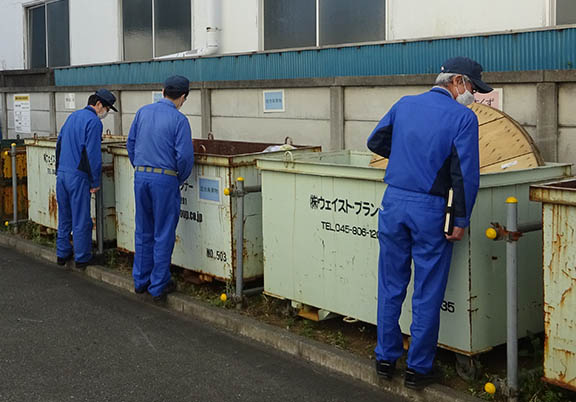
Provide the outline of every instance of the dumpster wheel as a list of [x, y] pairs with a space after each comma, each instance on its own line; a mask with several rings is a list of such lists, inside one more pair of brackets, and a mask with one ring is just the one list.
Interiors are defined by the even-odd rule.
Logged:
[[481, 372], [481, 364], [477, 356], [469, 356], [455, 353], [455, 366], [458, 376], [467, 381], [474, 380], [478, 378]]

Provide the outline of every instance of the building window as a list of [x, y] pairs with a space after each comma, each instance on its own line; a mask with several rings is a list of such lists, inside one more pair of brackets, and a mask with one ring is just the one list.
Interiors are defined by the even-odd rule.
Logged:
[[556, 5], [556, 25], [571, 24], [576, 24], [576, 2], [573, 0], [557, 0]]
[[264, 0], [264, 46], [265, 50], [276, 49], [331, 45], [385, 40], [385, 0], [293, 0], [289, 1], [281, 0]]
[[145, 60], [189, 50], [191, 49], [191, 0], [122, 0], [124, 51], [124, 59], [128, 61]]
[[36, 68], [66, 66], [70, 64], [69, 25], [69, 11], [68, 0], [56, 0], [33, 7], [27, 9], [28, 25], [28, 56], [30, 68]]

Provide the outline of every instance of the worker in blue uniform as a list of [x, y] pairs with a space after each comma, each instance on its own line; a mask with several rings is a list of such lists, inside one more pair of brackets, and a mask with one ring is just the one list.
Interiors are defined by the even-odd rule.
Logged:
[[190, 175], [193, 167], [194, 157], [191, 129], [187, 118], [179, 110], [187, 98], [189, 91], [189, 80], [181, 76], [172, 76], [165, 80], [162, 99], [155, 103], [140, 108], [136, 114], [129, 133], [127, 148], [130, 160], [135, 169], [134, 186], [136, 213], [135, 211], [135, 254], [133, 268], [133, 278], [136, 293], [149, 292], [157, 302], [165, 301], [168, 294], [177, 289], [170, 275], [171, 257], [175, 241], [175, 233], [180, 213], [180, 187]]
[[[91, 193], [95, 193], [100, 189], [102, 160], [101, 147], [103, 125], [101, 120], [105, 118], [110, 110], [117, 111], [114, 105], [116, 98], [111, 92], [105, 89], [100, 89], [90, 96], [86, 107], [71, 114], [67, 119], [58, 135], [56, 149], [56, 170], [57, 174], [56, 191], [58, 211], [57, 264], [64, 265], [74, 257], [77, 269], [85, 269], [92, 259], [92, 220], [90, 214]], [[73, 233], [73, 247], [70, 242], [70, 234]]]
[[[403, 340], [398, 321], [411, 275], [411, 262], [414, 261], [414, 290], [412, 300], [411, 344], [408, 353], [405, 387], [420, 389], [435, 381], [438, 375], [433, 366], [439, 330], [440, 310], [446, 288], [454, 241], [461, 240], [469, 224], [479, 185], [478, 120], [473, 111], [465, 106], [474, 102], [474, 92], [489, 93], [492, 89], [481, 80], [482, 66], [476, 62], [464, 57], [455, 57], [445, 62], [433, 88], [428, 92], [419, 95], [402, 97], [385, 115], [368, 138], [367, 145], [372, 152], [389, 159], [384, 180], [387, 186], [379, 212], [379, 242], [380, 246], [378, 292], [376, 367], [378, 374], [385, 378], [392, 378], [397, 360], [403, 352]], [[453, 230], [445, 232], [445, 214], [448, 195], [452, 191]]]

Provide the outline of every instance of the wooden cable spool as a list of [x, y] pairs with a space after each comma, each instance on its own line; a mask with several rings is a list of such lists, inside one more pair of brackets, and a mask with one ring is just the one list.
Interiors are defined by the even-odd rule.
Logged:
[[[470, 107], [478, 117], [479, 125], [479, 139], [480, 173], [489, 173], [532, 168], [543, 165], [544, 161], [532, 138], [520, 124], [503, 112], [486, 105], [475, 103]], [[382, 168], [386, 168], [389, 160], [374, 154], [369, 166]]]

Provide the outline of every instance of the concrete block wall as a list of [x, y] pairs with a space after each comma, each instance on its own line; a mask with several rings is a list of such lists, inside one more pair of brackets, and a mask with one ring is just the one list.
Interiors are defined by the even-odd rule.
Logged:
[[558, 151], [558, 159], [562, 161], [568, 161], [576, 164], [576, 84], [572, 83], [568, 83], [559, 86], [558, 97], [558, 139], [557, 143]]
[[[3, 138], [13, 139], [18, 138], [27, 138], [32, 137], [35, 133], [39, 136], [47, 136], [51, 132], [51, 128], [55, 122], [51, 112], [52, 108], [52, 101], [50, 92], [23, 92], [14, 93], [6, 93], [6, 111], [7, 119], [6, 130], [3, 129]], [[19, 94], [30, 94], [30, 105], [31, 133], [20, 133], [15, 131], [14, 114], [14, 95]]]
[[[404, 77], [340, 78], [291, 81], [211, 83], [195, 83], [181, 111], [188, 117], [194, 138], [206, 138], [210, 131], [216, 139], [283, 143], [286, 137], [291, 137], [296, 144], [321, 145], [324, 150], [350, 149], [366, 151], [366, 139], [381, 118], [401, 96], [421, 93], [430, 89], [432, 76]], [[576, 92], [576, 78], [569, 73], [545, 72], [526, 72], [521, 76], [498, 73], [487, 79], [494, 87], [503, 89], [502, 110], [520, 123], [532, 137], [547, 161], [576, 163]], [[75, 93], [75, 110], [85, 107], [89, 95], [97, 88], [68, 88], [46, 87], [33, 90], [0, 89], [0, 117], [9, 130], [3, 130], [3, 138], [16, 138], [13, 115], [13, 94], [29, 93], [31, 97], [32, 132], [41, 135], [55, 135], [73, 110], [65, 108], [64, 100], [67, 93]], [[127, 135], [136, 111], [153, 100], [153, 92], [161, 89], [156, 85], [110, 87], [117, 95], [120, 114], [112, 113], [103, 121], [104, 129], [116, 135]], [[285, 112], [263, 113], [263, 91], [267, 89], [284, 89]]]
[[[139, 108], [145, 105], [153, 102], [153, 93], [156, 91], [130, 91], [126, 90], [121, 92], [121, 130], [124, 136], [128, 136], [129, 132], [134, 117]], [[187, 98], [180, 111], [189, 119], [193, 138], [201, 138], [201, 105], [200, 90], [191, 90]]]
[[292, 137], [294, 144], [315, 145], [322, 145], [323, 149], [328, 149], [330, 145], [330, 93], [329, 88], [289, 88], [284, 90], [285, 112], [271, 113], [263, 113], [263, 89], [234, 89], [212, 90], [211, 100], [212, 122], [212, 132], [216, 139], [233, 140], [243, 140], [259, 142], [283, 143], [286, 137]]

